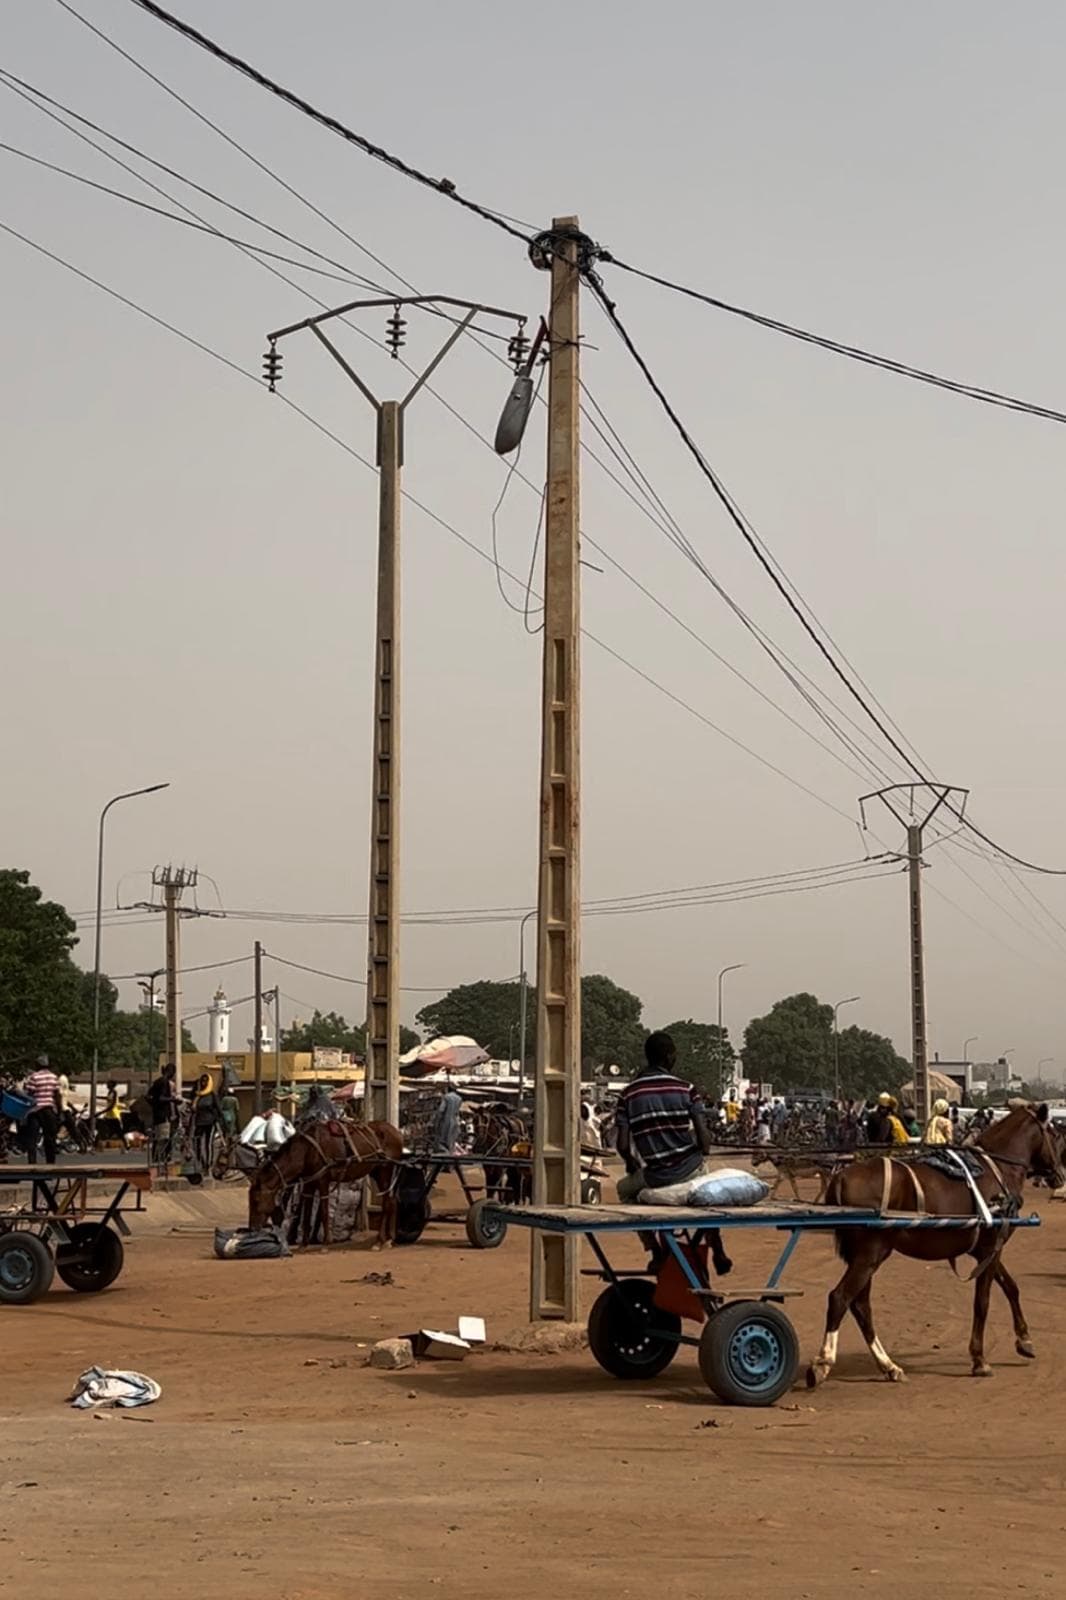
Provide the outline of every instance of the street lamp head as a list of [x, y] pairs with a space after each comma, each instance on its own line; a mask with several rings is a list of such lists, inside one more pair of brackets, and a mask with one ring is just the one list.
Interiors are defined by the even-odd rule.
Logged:
[[148, 794], [160, 791], [170, 787], [169, 781], [148, 786], [139, 793]]

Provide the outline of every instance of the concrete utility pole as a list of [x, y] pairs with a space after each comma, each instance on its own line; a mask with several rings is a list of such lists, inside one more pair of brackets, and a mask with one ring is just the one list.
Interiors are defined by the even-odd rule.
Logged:
[[[909, 900], [910, 986], [912, 1029], [912, 1055], [916, 1113], [924, 1126], [930, 1116], [931, 1106], [927, 1053], [927, 1035], [921, 883], [923, 834], [930, 821], [953, 794], [959, 796], [960, 804], [952, 810], [959, 819], [964, 813], [969, 790], [934, 783], [896, 784], [860, 798], [861, 823], [866, 827], [865, 806], [867, 801], [879, 798], [906, 832]], [[931, 797], [931, 804], [920, 818], [915, 815], [915, 795], [921, 791]], [[910, 798], [905, 810], [901, 798], [904, 794]]]
[[[369, 1120], [399, 1121], [399, 882], [401, 753], [400, 724], [400, 520], [405, 414], [411, 401], [479, 313], [514, 321], [520, 328], [524, 319], [516, 314], [443, 296], [354, 301], [270, 333], [263, 372], [272, 393], [280, 379], [278, 340], [305, 329], [312, 332], [370, 404], [377, 416], [377, 462], [379, 473], [378, 558], [370, 836], [366, 1064], [364, 1115]], [[393, 312], [386, 325], [385, 348], [397, 359], [407, 337], [403, 306], [425, 307], [453, 324], [452, 330], [401, 401], [379, 400], [323, 330], [323, 324], [354, 311], [390, 307]]]
[[[531, 260], [551, 273], [545, 539], [539, 874], [537, 939], [536, 1056], [533, 1186], [533, 1204], [576, 1205], [580, 1197], [581, 962], [580, 847], [580, 673], [579, 458], [580, 354], [579, 289], [589, 245], [575, 217], [561, 217], [531, 244]], [[530, 1318], [577, 1320], [580, 1311], [577, 1241], [537, 1231], [532, 1234]]]
[[176, 1066], [175, 1088], [179, 1098], [182, 1091], [182, 1039], [180, 935], [180, 900], [185, 889], [196, 887], [198, 874], [195, 868], [169, 866], [153, 870], [152, 885], [163, 888], [165, 919], [166, 1006], [166, 1058]]
[[260, 941], [256, 939], [254, 946], [254, 1109], [256, 1115], [261, 1115], [263, 1102], [263, 1053], [262, 1036], [263, 1014], [262, 969], [262, 946]]

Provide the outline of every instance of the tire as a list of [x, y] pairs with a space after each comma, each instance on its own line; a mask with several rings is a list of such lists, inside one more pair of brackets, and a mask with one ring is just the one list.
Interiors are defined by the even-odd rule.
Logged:
[[486, 1208], [494, 1202], [483, 1199], [473, 1203], [467, 1213], [465, 1227], [468, 1240], [476, 1249], [494, 1249], [501, 1245], [507, 1233], [507, 1222], [501, 1219], [486, 1216]]
[[62, 1281], [73, 1290], [84, 1293], [98, 1292], [110, 1286], [120, 1274], [124, 1263], [124, 1249], [122, 1239], [110, 1226], [98, 1223], [81, 1223], [70, 1229], [70, 1240], [56, 1248], [56, 1269]]
[[580, 1197], [582, 1205], [591, 1206], [600, 1206], [602, 1195], [600, 1181], [593, 1179], [586, 1179], [581, 1186]]
[[634, 1380], [653, 1378], [665, 1370], [678, 1352], [682, 1319], [674, 1313], [662, 1310], [654, 1305], [655, 1284], [649, 1279], [629, 1278], [607, 1286], [593, 1305], [588, 1322], [589, 1347], [602, 1368], [616, 1378]]
[[398, 1205], [395, 1240], [396, 1245], [410, 1245], [418, 1242], [431, 1216], [431, 1206], [428, 1198], [424, 1198], [405, 1201], [401, 1198]]
[[752, 1301], [732, 1302], [713, 1314], [704, 1327], [699, 1346], [699, 1363], [702, 1376], [712, 1391], [725, 1403], [758, 1407], [774, 1405], [793, 1385], [799, 1366], [799, 1348], [795, 1329], [783, 1311], [774, 1304]]
[[47, 1292], [53, 1280], [56, 1264], [51, 1251], [45, 1241], [36, 1234], [18, 1229], [0, 1234], [0, 1304], [22, 1305], [34, 1302]]

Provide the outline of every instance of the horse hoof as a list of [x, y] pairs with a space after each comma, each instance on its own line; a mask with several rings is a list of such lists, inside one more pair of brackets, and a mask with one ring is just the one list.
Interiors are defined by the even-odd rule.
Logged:
[[886, 1370], [885, 1376], [888, 1381], [895, 1384], [904, 1383], [907, 1381], [906, 1375], [903, 1369], [897, 1366], [894, 1366]]
[[806, 1385], [809, 1390], [815, 1388], [827, 1379], [829, 1372], [829, 1366], [815, 1362], [808, 1367], [806, 1375]]
[[1018, 1354], [1028, 1359], [1032, 1360], [1036, 1359], [1036, 1352], [1034, 1347], [1030, 1341], [1026, 1340], [1018, 1340], [1016, 1343], [1016, 1350]]
[[717, 1276], [727, 1276], [733, 1269], [734, 1263], [729, 1257], [723, 1255], [714, 1259], [714, 1269]]
[[972, 1376], [976, 1378], [989, 1378], [993, 1376], [993, 1370], [989, 1364], [985, 1363], [975, 1364], [972, 1370]]

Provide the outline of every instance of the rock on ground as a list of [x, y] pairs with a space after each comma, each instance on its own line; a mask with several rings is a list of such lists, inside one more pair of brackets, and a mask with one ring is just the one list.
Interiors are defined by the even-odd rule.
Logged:
[[368, 1359], [369, 1366], [390, 1370], [403, 1369], [413, 1364], [414, 1359], [411, 1341], [406, 1338], [390, 1338], [377, 1341], [371, 1349]]

